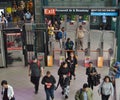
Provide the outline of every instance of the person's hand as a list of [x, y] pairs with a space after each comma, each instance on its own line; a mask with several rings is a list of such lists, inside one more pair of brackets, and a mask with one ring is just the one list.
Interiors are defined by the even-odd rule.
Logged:
[[99, 97], [101, 94], [102, 93], [99, 93]]
[[64, 75], [63, 74], [63, 78], [66, 78], [68, 76]]
[[41, 77], [45, 76], [44, 75], [43, 71], [42, 73], [41, 71]]
[[29, 76], [31, 76], [30, 72], [28, 75]]
[[70, 62], [70, 60], [66, 60], [69, 62]]
[[98, 73], [94, 72], [93, 75], [96, 75]]

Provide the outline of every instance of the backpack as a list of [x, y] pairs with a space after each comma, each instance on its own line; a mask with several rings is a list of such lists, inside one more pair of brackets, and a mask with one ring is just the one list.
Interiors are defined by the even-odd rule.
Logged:
[[58, 39], [62, 39], [62, 32], [58, 32]]
[[[38, 59], [37, 63], [39, 70], [41, 66], [41, 64], [39, 60]], [[33, 63], [32, 59], [29, 64], [31, 65]]]
[[73, 44], [71, 40], [68, 44], [68, 48], [71, 49], [73, 48]]
[[78, 38], [80, 38], [80, 39], [84, 37], [84, 33], [83, 30], [78, 30], [80, 29], [77, 30]]
[[82, 93], [82, 89], [81, 89], [77, 91], [75, 95], [75, 100], [80, 100], [80, 96]]

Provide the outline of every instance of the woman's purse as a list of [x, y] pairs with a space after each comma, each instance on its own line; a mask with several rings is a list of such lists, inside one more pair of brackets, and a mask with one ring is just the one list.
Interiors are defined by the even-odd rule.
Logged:
[[9, 100], [15, 100], [15, 97], [13, 97]]

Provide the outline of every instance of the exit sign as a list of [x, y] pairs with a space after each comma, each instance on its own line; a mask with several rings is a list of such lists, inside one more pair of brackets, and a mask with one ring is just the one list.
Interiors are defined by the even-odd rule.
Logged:
[[47, 15], [56, 15], [56, 9], [50, 8], [46, 9], [44, 9], [44, 14]]

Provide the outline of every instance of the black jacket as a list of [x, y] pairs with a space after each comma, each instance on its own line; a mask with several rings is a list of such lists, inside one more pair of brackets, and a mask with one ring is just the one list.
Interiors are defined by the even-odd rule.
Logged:
[[[70, 85], [70, 71], [69, 67], [65, 68], [64, 67], [60, 67], [58, 71], [59, 79], [60, 86], [62, 87], [62, 88], [67, 86]], [[66, 75], [66, 77], [64, 77], [62, 76]]]
[[47, 86], [47, 85], [44, 84], [46, 83], [51, 83], [52, 84], [50, 88], [49, 89], [54, 88], [54, 83], [55, 85], [56, 81], [54, 77], [54, 76], [51, 75], [50, 77], [46, 76], [44, 76], [41, 83], [45, 86], [45, 89], [48, 89]]
[[90, 68], [89, 66], [86, 70], [86, 75], [91, 76], [90, 73], [98, 72], [97, 71], [95, 67]]
[[65, 75], [69, 76], [70, 72], [70, 69], [67, 67], [68, 68], [60, 67], [58, 71], [58, 73], [59, 77], [63, 77], [63, 75]]
[[[74, 70], [75, 69], [75, 65], [78, 63], [76, 58], [74, 57], [72, 60], [71, 57], [68, 57], [66, 60], [67, 63], [69, 68]], [[70, 62], [68, 62], [69, 59]]]

